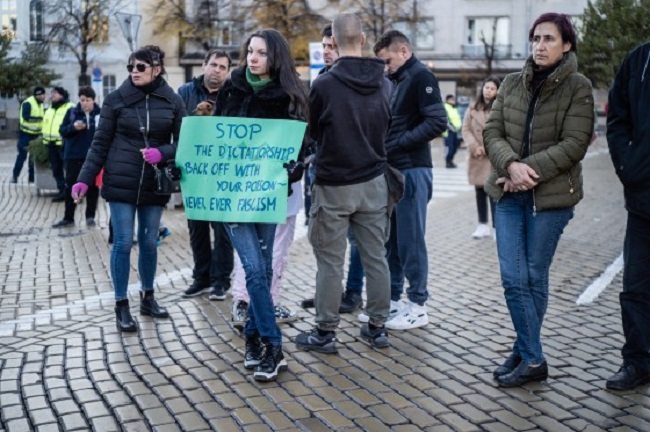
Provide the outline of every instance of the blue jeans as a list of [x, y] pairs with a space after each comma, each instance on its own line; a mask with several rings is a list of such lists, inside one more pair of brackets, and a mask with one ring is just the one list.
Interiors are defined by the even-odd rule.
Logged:
[[454, 157], [458, 149], [459, 145], [459, 138], [457, 132], [448, 131], [448, 135], [444, 139], [445, 144], [446, 148], [446, 153], [445, 158], [446, 162], [453, 162]]
[[504, 288], [506, 301], [516, 334], [513, 352], [520, 355], [526, 364], [541, 364], [544, 360], [541, 342], [541, 327], [547, 307], [549, 290], [549, 271], [561, 234], [574, 213], [574, 207], [533, 212], [533, 191], [519, 193], [506, 193], [496, 204], [495, 218], [497, 237], [497, 246], [502, 282]]
[[351, 226], [348, 231], [348, 239], [350, 243], [350, 250], [349, 265], [345, 291], [349, 293], [361, 295], [362, 291], [364, 274], [364, 270], [355, 236]]
[[[17, 143], [17, 148], [18, 152], [13, 170], [13, 177], [17, 179], [18, 178], [23, 167], [25, 161], [28, 157], [28, 152], [29, 142], [39, 136], [33, 135], [20, 131], [19, 136]], [[28, 162], [28, 179], [33, 181], [34, 177], [34, 164], [30, 159]]]
[[138, 218], [138, 270], [142, 291], [152, 291], [157, 265], [157, 244], [158, 230], [163, 209], [163, 206], [140, 206], [119, 202], [109, 202], [113, 232], [113, 244], [111, 252], [111, 275], [114, 287], [116, 301], [126, 299], [130, 269], [130, 257], [133, 243], [134, 225], [136, 213]]
[[275, 320], [274, 306], [271, 294], [271, 284], [273, 276], [273, 269], [272, 265], [274, 240], [276, 225], [261, 223], [224, 223], [233, 246], [241, 260], [246, 277], [246, 286], [250, 299], [244, 333], [248, 338], [258, 335], [266, 339], [273, 345], [281, 345], [282, 336]]
[[428, 300], [428, 259], [425, 241], [426, 215], [427, 205], [432, 196], [432, 184], [433, 176], [431, 168], [412, 168], [401, 171], [405, 178], [405, 191], [402, 200], [396, 205], [391, 218], [391, 227], [390, 236], [387, 246], [387, 254], [391, 277], [391, 300], [399, 301], [403, 291], [404, 279], [408, 279], [409, 285], [406, 291], [409, 301], [422, 305]]

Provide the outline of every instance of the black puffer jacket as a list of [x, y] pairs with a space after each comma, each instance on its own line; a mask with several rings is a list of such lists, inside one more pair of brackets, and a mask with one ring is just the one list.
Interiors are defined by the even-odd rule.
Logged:
[[391, 166], [401, 170], [418, 167], [432, 167], [432, 163], [430, 141], [439, 136], [446, 130], [447, 120], [446, 110], [441, 98], [438, 81], [431, 71], [413, 55], [405, 64], [389, 77], [393, 81], [395, 86], [391, 99], [391, 108], [392, 120], [385, 144], [388, 161]]
[[174, 158], [182, 118], [187, 115], [183, 102], [163, 78], [159, 78], [145, 89], [134, 86], [129, 78], [115, 91], [108, 95], [101, 109], [100, 120], [88, 155], [77, 180], [89, 185], [93, 184], [98, 173], [104, 167], [102, 195], [107, 201], [121, 202], [138, 205], [164, 205], [169, 201], [169, 196], [154, 195], [154, 168], [144, 161], [141, 150], [146, 148], [140, 126], [147, 126], [149, 147], [159, 148], [163, 156], [162, 163]]

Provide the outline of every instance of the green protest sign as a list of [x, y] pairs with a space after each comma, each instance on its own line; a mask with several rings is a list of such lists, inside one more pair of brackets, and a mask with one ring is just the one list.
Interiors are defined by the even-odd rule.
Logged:
[[210, 117], [192, 116], [183, 119], [176, 157], [176, 164], [182, 171], [181, 187], [185, 211], [188, 219], [209, 221], [283, 223], [287, 219], [288, 174], [283, 164], [292, 160], [297, 160], [307, 123], [291, 120], [279, 120], [227, 117]]

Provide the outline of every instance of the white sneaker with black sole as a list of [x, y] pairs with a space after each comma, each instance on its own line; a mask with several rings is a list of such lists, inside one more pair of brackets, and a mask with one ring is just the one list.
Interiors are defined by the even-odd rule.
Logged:
[[426, 309], [426, 306], [421, 306], [408, 300], [405, 306], [397, 315], [390, 319], [385, 324], [385, 328], [393, 330], [405, 330], [417, 328], [425, 326], [428, 324], [428, 317]]
[[[390, 306], [388, 320], [392, 319], [394, 317], [401, 312], [401, 311], [405, 306], [404, 302], [400, 301], [394, 301], [390, 300]], [[357, 316], [358, 320], [363, 323], [369, 323], [369, 317], [364, 311]]]

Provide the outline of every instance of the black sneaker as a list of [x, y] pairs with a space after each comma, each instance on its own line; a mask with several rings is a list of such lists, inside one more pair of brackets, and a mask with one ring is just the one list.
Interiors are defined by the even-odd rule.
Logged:
[[52, 225], [52, 228], [56, 228], [69, 227], [74, 225], [76, 223], [72, 220], [68, 220], [64, 219]]
[[9, 182], [12, 184], [17, 184], [17, 179], [16, 177], [12, 177], [11, 181]]
[[60, 192], [60, 193], [56, 195], [52, 198], [52, 202], [63, 202], [65, 199], [65, 194], [64, 192]]
[[339, 313], [349, 313], [363, 307], [362, 299], [360, 294], [355, 293], [351, 293], [346, 291], [343, 296], [339, 309]]
[[260, 364], [264, 356], [264, 346], [261, 341], [259, 335], [251, 337], [246, 337], [245, 344], [244, 367], [249, 370], [253, 369]]
[[182, 296], [186, 298], [198, 296], [204, 292], [209, 290], [212, 288], [209, 283], [203, 283], [195, 280], [189, 288], [184, 292]]
[[276, 345], [266, 344], [264, 347], [264, 354], [262, 360], [255, 368], [253, 378], [257, 381], [267, 382], [276, 380], [279, 372], [287, 370], [288, 366], [286, 361], [284, 358], [281, 345]]
[[375, 327], [371, 328], [369, 324], [362, 324], [360, 334], [361, 338], [369, 343], [373, 346], [379, 348], [385, 348], [390, 346], [388, 338], [388, 333], [384, 327]]
[[296, 346], [304, 350], [312, 350], [324, 353], [337, 353], [336, 341], [335, 336], [335, 332], [331, 331], [327, 332], [321, 332], [319, 329], [315, 328], [310, 332], [305, 332], [298, 335], [295, 339]]
[[91, 227], [96, 225], [95, 219], [91, 217], [90, 218], [86, 218], [86, 226]]
[[214, 286], [212, 288], [208, 298], [210, 299], [208, 300], [218, 300], [220, 301], [225, 299], [226, 297], [226, 290], [221, 286]]
[[312, 299], [307, 299], [302, 301], [301, 303], [301, 307], [305, 309], [315, 308], [315, 303], [314, 298], [310, 298]]
[[617, 373], [610, 377], [606, 382], [606, 388], [612, 390], [630, 390], [636, 387], [650, 382], [650, 369], [647, 370], [634, 364], [624, 364]]

